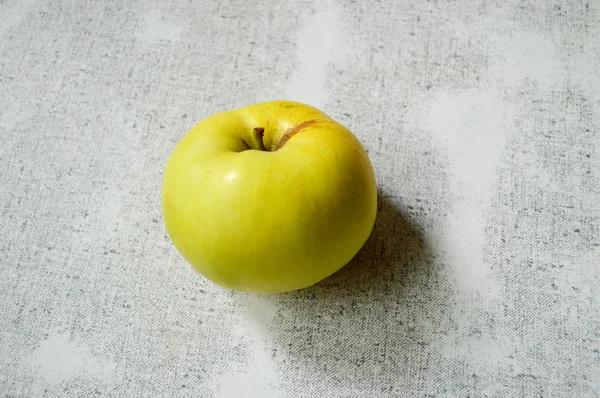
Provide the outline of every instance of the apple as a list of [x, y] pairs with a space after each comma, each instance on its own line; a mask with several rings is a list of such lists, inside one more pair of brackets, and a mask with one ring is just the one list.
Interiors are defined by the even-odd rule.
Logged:
[[162, 194], [163, 215], [167, 231], [176, 248], [191, 265], [209, 280], [230, 289], [261, 293], [276, 293], [301, 289], [315, 284], [338, 270], [350, 261], [364, 244], [373, 229], [377, 208], [377, 189], [372, 165], [361, 143], [349, 130], [316, 108], [292, 101], [271, 101], [213, 115], [194, 126], [176, 146], [165, 167]]

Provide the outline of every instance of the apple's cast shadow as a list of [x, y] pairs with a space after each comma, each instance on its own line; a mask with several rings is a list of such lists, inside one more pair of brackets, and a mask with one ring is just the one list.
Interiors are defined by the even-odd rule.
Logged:
[[318, 297], [328, 302], [336, 300], [341, 304], [349, 299], [354, 301], [373, 294], [390, 293], [405, 294], [414, 289], [414, 285], [428, 276], [430, 271], [431, 249], [419, 228], [410, 221], [409, 217], [399, 210], [392, 200], [380, 193], [378, 199], [378, 211], [373, 231], [365, 244], [353, 259], [343, 268], [325, 280], [309, 288], [280, 295], [281, 304], [289, 305], [295, 308], [302, 302], [309, 303]]
[[438, 317], [445, 298], [439, 294], [445, 289], [437, 289], [440, 282], [434, 264], [431, 248], [418, 227], [411, 222], [390, 199], [380, 194], [377, 217], [374, 229], [369, 239], [353, 260], [339, 271], [325, 280], [307, 289], [275, 296], [272, 300], [277, 304], [277, 314], [271, 323], [270, 332], [274, 359], [279, 362], [295, 361], [295, 371], [307, 375], [321, 372], [326, 381], [333, 373], [342, 382], [348, 372], [370, 372], [377, 367], [382, 374], [397, 375], [398, 367], [411, 361], [410, 356], [421, 350], [435, 332], [430, 326], [430, 320]]
[[420, 229], [410, 221], [408, 216], [402, 213], [390, 198], [379, 193], [377, 218], [372, 232], [366, 243], [351, 261], [339, 271], [322, 282], [302, 292], [309, 295], [312, 289], [315, 293], [324, 290], [336, 290], [345, 298], [351, 289], [363, 293], [369, 290], [380, 290], [386, 286], [401, 284], [410, 289], [410, 280], [426, 271], [428, 260], [431, 255], [431, 250]]

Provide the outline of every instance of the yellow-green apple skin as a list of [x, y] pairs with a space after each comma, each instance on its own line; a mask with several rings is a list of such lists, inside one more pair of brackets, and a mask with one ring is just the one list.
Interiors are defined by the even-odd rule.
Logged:
[[340, 269], [356, 255], [372, 231], [377, 211], [377, 188], [372, 165], [361, 143], [349, 130], [316, 108], [301, 103], [286, 101], [271, 101], [213, 115], [202, 121], [190, 130], [177, 145], [167, 163], [164, 175], [162, 195], [164, 221], [168, 232], [176, 248], [191, 265], [209, 280], [230, 289], [262, 293], [276, 293], [300, 289], [313, 285]]

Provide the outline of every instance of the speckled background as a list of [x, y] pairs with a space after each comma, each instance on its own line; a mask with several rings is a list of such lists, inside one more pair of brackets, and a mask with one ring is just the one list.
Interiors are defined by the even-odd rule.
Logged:
[[[0, 396], [5, 397], [396, 397], [600, 397], [600, 3], [592, 0], [344, 1], [0, 0]], [[353, 130], [368, 150], [376, 171], [381, 197], [375, 232], [357, 258], [339, 273], [308, 290], [274, 297], [230, 292], [208, 283], [182, 260], [168, 239], [161, 219], [160, 190], [163, 167], [176, 142], [198, 121], [219, 111], [277, 98], [300, 100], [321, 108]]]

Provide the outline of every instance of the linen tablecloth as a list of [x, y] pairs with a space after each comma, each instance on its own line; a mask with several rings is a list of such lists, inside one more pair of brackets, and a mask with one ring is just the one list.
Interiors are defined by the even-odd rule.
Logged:
[[[600, 2], [545, 0], [310, 1], [244, 0], [204, 1], [173, 0], [5, 0], [0, 2], [0, 396], [14, 397], [600, 397]], [[371, 239], [346, 268], [314, 287], [294, 293], [266, 296], [232, 292], [209, 283], [186, 263], [171, 244], [163, 224], [160, 199], [163, 168], [175, 145], [195, 123], [214, 113], [272, 99], [294, 100], [315, 105], [351, 129], [370, 153], [379, 188], [378, 218]]]

